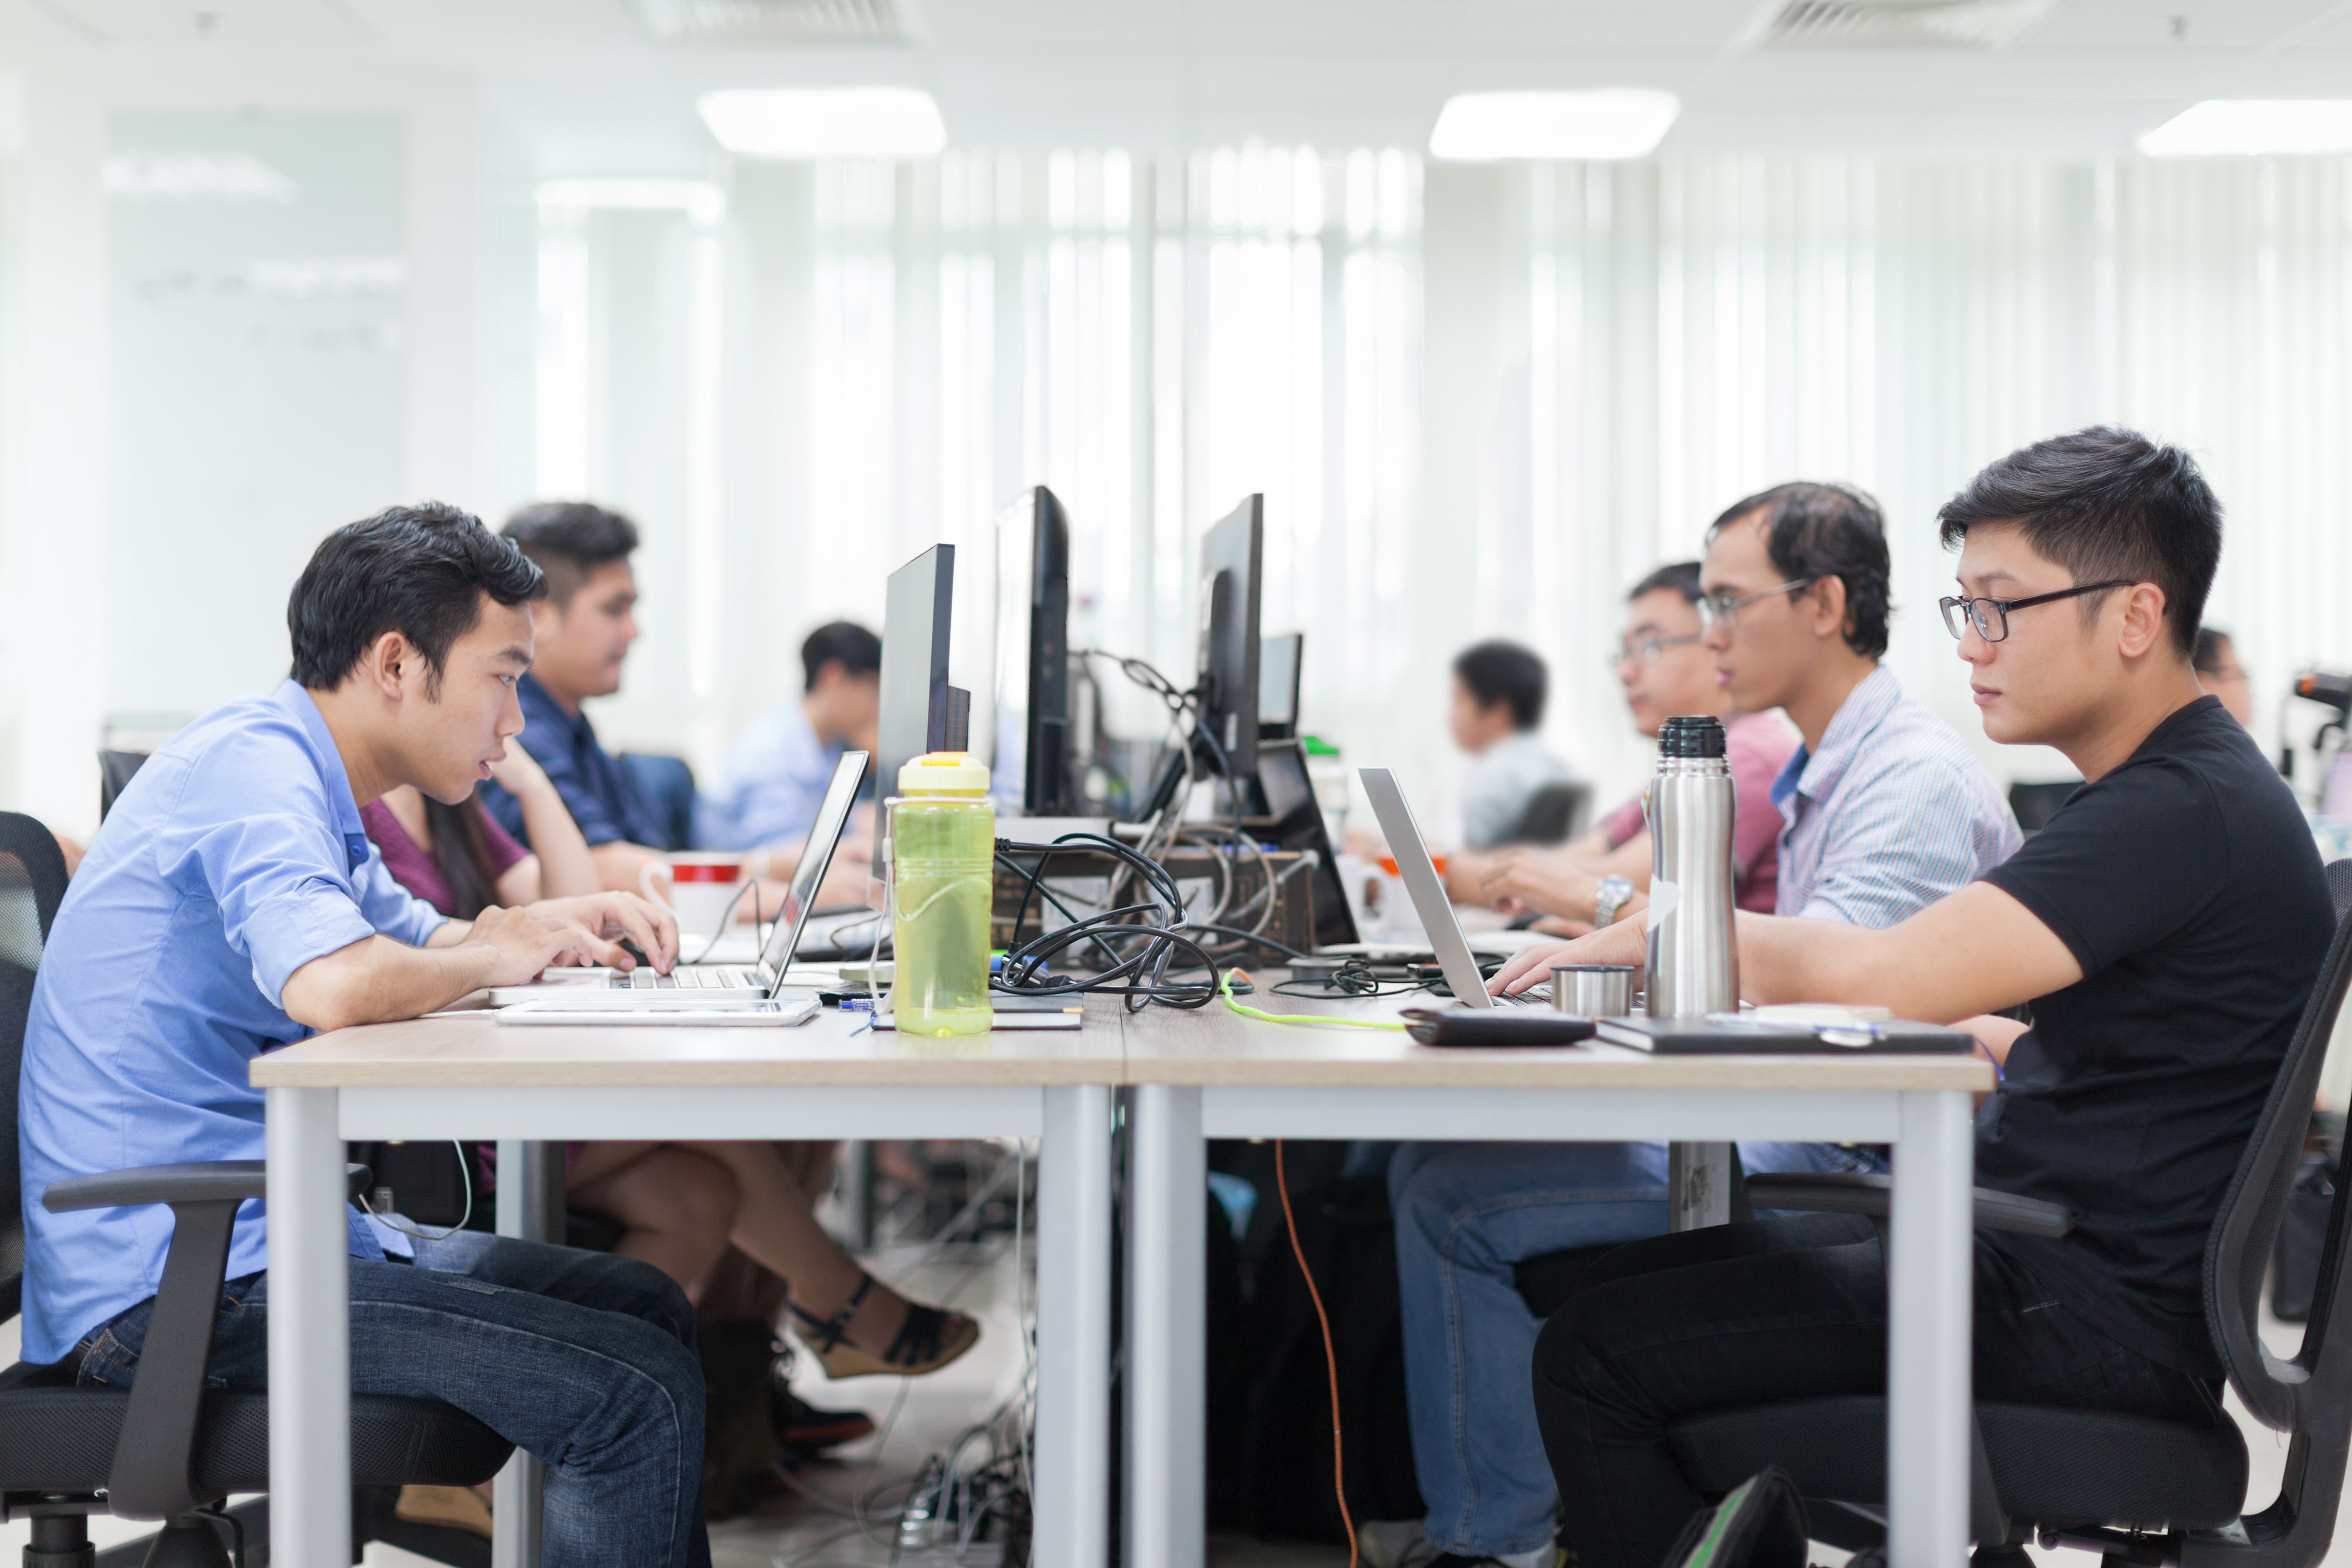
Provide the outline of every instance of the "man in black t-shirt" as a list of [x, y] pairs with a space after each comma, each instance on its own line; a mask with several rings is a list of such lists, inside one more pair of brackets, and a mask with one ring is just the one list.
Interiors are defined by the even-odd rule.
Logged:
[[[2004, 1075], [1977, 1121], [1979, 1184], [2067, 1205], [2075, 1227], [2061, 1239], [1979, 1232], [1975, 1249], [1974, 1385], [1980, 1397], [2200, 1418], [2213, 1413], [2222, 1371], [2202, 1315], [2201, 1259], [2208, 1232], [2278, 1069], [2333, 931], [2332, 908], [2300, 810], [2244, 730], [2200, 689], [2189, 655], [2221, 545], [2221, 507], [2187, 455], [2123, 432], [2095, 428], [2028, 447], [1990, 467], [1940, 512], [1942, 538], [1958, 550], [1959, 595], [1941, 601], [1991, 739], [2058, 747], [2088, 781], [2018, 854], [1975, 882], [1890, 929], [1739, 914], [1740, 975], [1748, 1000], [1883, 1004], [1901, 1016], [1965, 1023]], [[1685, 1412], [1885, 1389], [1886, 1300], [1883, 1257], [1866, 1221], [1810, 1215], [1663, 1237], [1614, 1252], [1545, 1329], [1535, 1357], [1536, 1402], [1566, 1516], [1561, 1537], [1583, 1568], [1653, 1568], [1701, 1500], [1665, 1447], [1666, 1426]], [[1615, 928], [1573, 944], [1570, 961], [1641, 963], [1641, 933]], [[1496, 986], [1523, 990], [1561, 950], [1515, 960]], [[2030, 1002], [2032, 1027], [1983, 1015]]]

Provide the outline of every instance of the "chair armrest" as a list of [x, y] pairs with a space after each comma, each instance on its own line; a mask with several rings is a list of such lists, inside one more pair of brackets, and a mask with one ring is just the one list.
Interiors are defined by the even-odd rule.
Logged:
[[[1754, 1208], [1853, 1214], [1885, 1221], [1891, 1215], [1892, 1177], [1873, 1173], [1760, 1173], [1748, 1178], [1745, 1188]], [[2053, 1238], [2066, 1236], [2074, 1226], [2069, 1210], [2056, 1204], [1979, 1187], [1973, 1190], [1975, 1228], [2023, 1233]]]
[[[207, 1377], [211, 1344], [236, 1211], [245, 1200], [265, 1196], [265, 1162], [242, 1161], [161, 1165], [74, 1177], [52, 1184], [40, 1195], [51, 1212], [169, 1204], [175, 1223], [108, 1481], [110, 1511], [131, 1519], [171, 1519], [213, 1499], [200, 1495], [193, 1480], [194, 1440]], [[366, 1166], [346, 1165], [348, 1192], [361, 1192], [372, 1177]]]

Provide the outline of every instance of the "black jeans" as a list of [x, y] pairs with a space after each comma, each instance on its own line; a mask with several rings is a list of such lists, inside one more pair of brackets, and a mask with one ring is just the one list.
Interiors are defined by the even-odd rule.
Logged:
[[[1664, 1435], [1675, 1419], [1698, 1412], [1812, 1396], [1883, 1394], [1885, 1389], [1887, 1291], [1880, 1245], [1868, 1221], [1855, 1216], [1808, 1215], [1698, 1229], [1631, 1244], [1598, 1262], [1581, 1290], [1553, 1316], [1539, 1337], [1534, 1359], [1535, 1405], [1565, 1517], [1561, 1538], [1581, 1568], [1656, 1568], [1702, 1499], [1669, 1452]], [[2196, 1420], [2213, 1418], [2218, 1388], [2119, 1345], [2082, 1321], [2015, 1262], [1979, 1238], [1974, 1256], [1974, 1389], [1985, 1400], [2091, 1407]]]

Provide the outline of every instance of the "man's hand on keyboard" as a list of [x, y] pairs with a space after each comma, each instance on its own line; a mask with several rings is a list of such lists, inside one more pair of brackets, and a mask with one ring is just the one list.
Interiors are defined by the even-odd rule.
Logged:
[[1553, 964], [1567, 963], [1643, 965], [1646, 963], [1646, 921], [1636, 919], [1622, 919], [1611, 927], [1571, 942], [1532, 944], [1517, 952], [1487, 984], [1490, 994], [1516, 994], [1547, 980]]
[[573, 922], [594, 940], [599, 955], [581, 962], [608, 965], [625, 971], [635, 968], [636, 960], [616, 943], [625, 937], [649, 957], [655, 969], [667, 974], [677, 962], [678, 937], [676, 917], [668, 908], [626, 891], [606, 891], [570, 898], [541, 900], [527, 907], [529, 911], [542, 918]]

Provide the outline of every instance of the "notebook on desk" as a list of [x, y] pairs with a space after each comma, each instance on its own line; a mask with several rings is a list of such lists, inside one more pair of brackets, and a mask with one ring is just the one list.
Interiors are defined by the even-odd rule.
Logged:
[[1735, 1014], [1662, 1018], [1635, 1016], [1597, 1020], [1597, 1034], [1600, 1040], [1656, 1054], [1777, 1055], [1857, 1053], [1878, 1054], [1962, 1054], [1973, 1049], [1973, 1037], [1955, 1028], [1902, 1020], [1824, 1022], [1813, 1024], [1742, 1023]]

